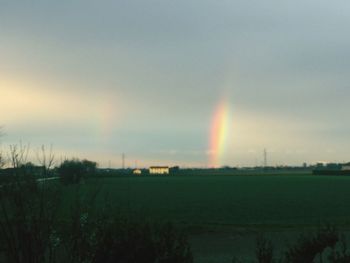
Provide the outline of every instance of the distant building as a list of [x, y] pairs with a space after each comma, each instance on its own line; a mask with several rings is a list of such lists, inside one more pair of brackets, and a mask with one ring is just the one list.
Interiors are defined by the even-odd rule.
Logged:
[[343, 171], [350, 171], [350, 164], [346, 164], [348, 165], [343, 165], [342, 168]]
[[143, 172], [139, 169], [135, 169], [134, 171], [133, 169], [133, 174], [136, 175], [141, 175], [142, 173]]
[[149, 168], [149, 173], [152, 174], [169, 174], [169, 167], [167, 166], [153, 166]]

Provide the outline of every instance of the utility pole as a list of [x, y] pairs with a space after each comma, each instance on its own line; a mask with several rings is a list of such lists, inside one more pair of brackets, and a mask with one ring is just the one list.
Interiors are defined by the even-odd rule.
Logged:
[[264, 167], [267, 167], [267, 152], [265, 147], [263, 154], [264, 156]]
[[125, 167], [125, 153], [122, 153], [122, 168], [124, 171]]

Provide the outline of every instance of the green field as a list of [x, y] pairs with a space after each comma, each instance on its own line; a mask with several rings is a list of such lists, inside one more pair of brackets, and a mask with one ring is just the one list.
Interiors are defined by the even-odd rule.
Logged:
[[329, 222], [345, 229], [350, 226], [350, 177], [339, 177], [303, 175], [290, 175], [198, 176], [133, 177], [104, 178], [88, 181], [82, 186], [83, 192], [95, 189], [98, 184], [101, 188], [98, 200], [98, 208], [106, 200], [125, 213], [149, 220], [172, 221], [188, 229], [197, 262], [229, 262], [233, 253], [248, 254], [254, 251], [254, 239], [256, 231], [262, 231], [277, 239], [281, 238], [280, 233], [291, 236], [305, 228]]
[[[97, 181], [101, 187], [99, 202], [106, 200], [102, 196], [108, 194], [108, 198], [111, 203], [125, 211], [139, 214], [151, 219], [166, 220], [192, 225], [234, 225], [280, 226], [317, 224], [321, 222], [331, 222], [344, 225], [350, 225], [350, 177], [336, 177], [303, 175], [265, 176], [206, 176], [128, 177], [104, 178]], [[94, 188], [96, 184], [87, 182], [83, 187], [83, 189]]]

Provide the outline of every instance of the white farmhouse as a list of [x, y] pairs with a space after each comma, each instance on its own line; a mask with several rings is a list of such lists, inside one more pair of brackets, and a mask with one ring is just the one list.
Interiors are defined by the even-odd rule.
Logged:
[[169, 174], [169, 167], [167, 166], [151, 166], [149, 169], [149, 173], [152, 174]]

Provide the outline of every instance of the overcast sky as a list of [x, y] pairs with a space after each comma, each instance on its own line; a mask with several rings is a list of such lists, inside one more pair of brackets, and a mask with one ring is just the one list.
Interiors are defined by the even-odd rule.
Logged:
[[7, 145], [18, 141], [29, 142], [33, 151], [42, 144], [52, 144], [57, 157], [80, 157], [98, 161], [101, 167], [121, 165], [121, 153], [125, 151], [128, 166], [134, 166], [137, 159], [139, 166], [158, 165], [207, 166], [211, 155], [210, 140], [213, 118], [220, 102], [224, 97], [229, 107], [229, 130], [225, 139], [225, 150], [220, 157], [219, 165], [239, 166], [261, 164], [263, 148], [267, 147], [269, 164], [298, 164], [322, 161], [350, 161], [350, 124], [348, 117], [350, 110], [350, 33], [350, 2], [343, 0], [334, 1], [316, 0], [235, 0], [173, 0], [58, 1], [12, 1], [0, 0], [0, 123], [7, 135], [2, 138], [2, 147], [6, 150]]

